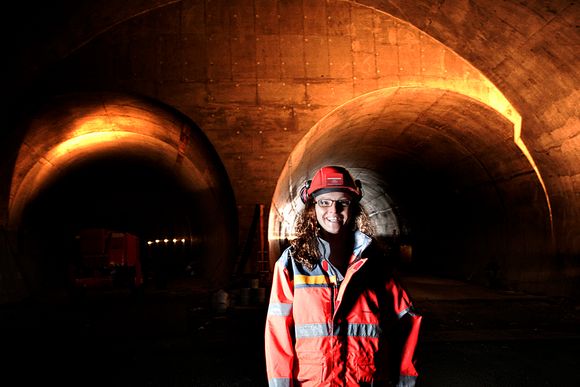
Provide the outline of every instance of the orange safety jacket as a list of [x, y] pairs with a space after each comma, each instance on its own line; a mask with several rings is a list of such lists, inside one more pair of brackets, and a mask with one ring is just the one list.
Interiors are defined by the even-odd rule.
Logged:
[[418, 338], [421, 317], [413, 313], [409, 297], [400, 285], [384, 271], [385, 260], [371, 244], [371, 238], [356, 230], [354, 250], [345, 277], [329, 262], [329, 246], [327, 242], [319, 238], [319, 246], [322, 257], [320, 262], [310, 271], [292, 258], [291, 248], [286, 249], [275, 265], [265, 331], [265, 349], [269, 387], [316, 386], [364, 386], [383, 385], [414, 386], [417, 375], [413, 357]]

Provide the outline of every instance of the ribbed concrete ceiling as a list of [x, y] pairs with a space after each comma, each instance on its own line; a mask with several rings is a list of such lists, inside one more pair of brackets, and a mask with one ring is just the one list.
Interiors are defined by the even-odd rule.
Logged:
[[[371, 93], [342, 106], [319, 122], [309, 135], [298, 144], [278, 182], [278, 187], [273, 202], [274, 214], [270, 217], [271, 236], [278, 241], [292, 238], [292, 227], [296, 212], [303, 206], [296, 196], [304, 181], [312, 176], [316, 169], [324, 165], [337, 164], [348, 166], [363, 183], [365, 194], [363, 202], [375, 223], [379, 236], [390, 237], [395, 234], [413, 238], [413, 244], [423, 253], [416, 257], [427, 268], [448, 272], [483, 272], [484, 267], [499, 256], [530, 255], [530, 250], [522, 249], [516, 253], [512, 247], [528, 244], [523, 225], [536, 224], [537, 230], [526, 230], [549, 237], [528, 249], [539, 251], [542, 245], [549, 244], [550, 220], [548, 204], [537, 176], [526, 158], [513, 142], [513, 125], [497, 112], [482, 104], [455, 93], [433, 89], [405, 88]], [[502, 262], [511, 275], [522, 271], [518, 265]], [[525, 189], [526, 196], [513, 197], [509, 192]], [[528, 260], [529, 267], [541, 265], [539, 261]], [[535, 208], [534, 213], [528, 210], [529, 206]]]
[[[508, 281], [532, 288], [541, 281], [544, 289], [570, 286], [570, 279], [577, 278], [580, 210], [577, 180], [580, 175], [578, 101], [578, 4], [566, 1], [534, 2], [454, 1], [362, 1], [292, 2], [126, 1], [84, 2], [62, 1], [48, 9], [38, 8], [18, 27], [23, 44], [16, 46], [15, 75], [8, 80], [15, 125], [3, 145], [9, 160], [2, 167], [7, 199], [0, 209], [6, 224], [8, 202], [13, 225], [38, 188], [58, 177], [59, 169], [79, 163], [87, 154], [119, 156], [123, 152], [132, 160], [141, 159], [145, 166], [156, 160], [170, 171], [174, 153], [180, 154], [180, 124], [150, 126], [168, 115], [160, 109], [145, 117], [138, 111], [151, 109], [143, 100], [131, 103], [135, 110], [113, 113], [115, 125], [133, 128], [117, 132], [119, 149], [109, 140], [78, 148], [70, 121], [79, 115], [74, 100], [61, 104], [62, 114], [35, 116], [30, 127], [18, 120], [37, 113], [22, 107], [53, 94], [102, 90], [143, 94], [180, 110], [202, 128], [225, 165], [229, 181], [216, 180], [216, 192], [234, 190], [240, 218], [240, 236], [246, 234], [255, 202], [268, 203], [274, 194], [271, 228], [273, 239], [285, 235], [276, 216], [293, 214], [291, 199], [301, 181], [320, 165], [335, 162], [351, 167], [367, 185], [366, 203], [379, 220], [383, 232], [410, 229], [423, 264], [433, 269], [439, 261], [449, 268], [460, 267], [460, 276], [481, 275], [489, 261], [499, 261]], [[192, 175], [170, 172], [179, 186], [190, 186], [205, 174], [206, 158], [189, 153]], [[107, 97], [100, 102], [109, 108], [119, 105]], [[57, 167], [52, 166], [52, 155], [58, 155]], [[57, 19], [44, 16], [55, 12]]]

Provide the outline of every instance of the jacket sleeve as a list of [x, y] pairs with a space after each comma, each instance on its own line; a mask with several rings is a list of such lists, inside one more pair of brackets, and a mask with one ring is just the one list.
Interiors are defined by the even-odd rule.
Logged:
[[275, 264], [265, 330], [265, 347], [266, 367], [269, 387], [289, 387], [293, 385], [293, 366], [294, 360], [293, 321], [292, 313], [293, 305], [293, 285], [291, 275], [288, 269], [288, 254], [284, 254]]
[[400, 329], [398, 331], [401, 336], [398, 340], [401, 346], [398, 387], [411, 387], [415, 386], [418, 373], [415, 367], [415, 351], [417, 346], [421, 321], [422, 317], [418, 315], [414, 312], [413, 307], [408, 295], [402, 287], [393, 280], [389, 285], [390, 290], [394, 304], [394, 312], [398, 315]]

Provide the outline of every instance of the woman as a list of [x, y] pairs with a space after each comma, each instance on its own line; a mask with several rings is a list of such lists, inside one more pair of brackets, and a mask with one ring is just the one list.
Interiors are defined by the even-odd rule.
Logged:
[[386, 258], [371, 237], [368, 219], [359, 202], [362, 196], [361, 183], [354, 180], [346, 169], [336, 166], [328, 166], [320, 169], [301, 191], [301, 198], [306, 205], [297, 222], [297, 236], [275, 264], [265, 332], [265, 348], [269, 386], [414, 386], [417, 375], [413, 362], [421, 318], [412, 312], [411, 303], [406, 293], [388, 273]]

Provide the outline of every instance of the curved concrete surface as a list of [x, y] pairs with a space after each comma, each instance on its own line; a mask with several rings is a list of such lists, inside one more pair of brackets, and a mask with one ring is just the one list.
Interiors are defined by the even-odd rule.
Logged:
[[[212, 286], [223, 286], [229, 278], [236, 240], [235, 205], [228, 179], [219, 159], [206, 139], [193, 122], [171, 109], [144, 99], [118, 94], [74, 94], [56, 99], [39, 112], [26, 135], [16, 161], [11, 187], [9, 211], [9, 227], [24, 229], [42, 239], [61, 238], [54, 230], [62, 229], [72, 233], [83, 227], [104, 227], [119, 231], [134, 232], [143, 239], [185, 238], [188, 244], [195, 244], [199, 254], [213, 258], [201, 260], [201, 273]], [[56, 245], [53, 259], [62, 259]], [[75, 234], [68, 234], [71, 241]]]
[[[413, 246], [413, 262], [420, 270], [468, 279], [481, 279], [493, 271], [509, 288], [563, 295], [577, 295], [580, 275], [579, 126], [578, 115], [578, 3], [567, 1], [496, 2], [492, 0], [350, 1], [221, 2], [168, 0], [83, 2], [64, 0], [57, 5], [14, 5], [9, 33], [10, 68], [6, 82], [6, 120], [2, 130], [0, 176], [0, 219], [3, 230], [0, 266], [7, 284], [18, 282], [12, 228], [29, 203], [43, 201], [41, 187], [70, 168], [94, 168], [135, 152], [126, 162], [170, 170], [176, 184], [169, 188], [180, 190], [184, 181], [202, 181], [186, 188], [196, 192], [210, 187], [211, 176], [221, 176], [215, 186], [234, 191], [239, 226], [230, 224], [230, 215], [214, 222], [226, 222], [240, 240], [250, 241], [255, 204], [272, 204], [272, 262], [276, 257], [278, 241], [289, 230], [276, 217], [289, 215], [290, 225], [295, 205], [287, 201], [299, 182], [319, 165], [333, 161], [354, 169], [367, 186], [365, 199], [382, 234], [401, 233]], [[149, 125], [150, 116], [111, 106], [118, 114], [114, 124], [118, 141], [110, 142], [111, 129], [104, 130], [94, 148], [84, 147], [73, 132], [63, 131], [56, 137], [43, 137], [41, 128], [76, 126], [50, 114], [40, 116], [34, 106], [52, 100], [55, 95], [106, 91], [142, 96], [178, 110], [209, 139], [209, 157], [200, 146], [185, 151], [183, 172], [177, 172], [174, 162], [181, 153], [179, 124]], [[99, 149], [99, 156], [83, 166], [77, 162], [84, 149]], [[66, 114], [73, 117], [93, 105], [71, 101]], [[103, 105], [96, 102], [97, 115], [83, 124], [99, 126]], [[39, 130], [38, 142], [25, 134], [31, 125]], [[211, 192], [207, 208], [222, 203]], [[5, 285], [4, 295], [14, 294], [18, 285]], [[33, 146], [39, 158], [28, 158], [27, 146]], [[253, 257], [246, 270], [257, 275]], [[133, 132], [132, 124], [147, 128], [148, 132]], [[213, 217], [194, 223], [200, 228]], [[60, 160], [56, 169], [50, 162], [53, 158]]]
[[[437, 89], [399, 88], [373, 92], [342, 106], [321, 120], [295, 148], [281, 176], [274, 196], [270, 221], [270, 236], [277, 241], [292, 238], [292, 229], [296, 211], [302, 207], [296, 196], [303, 182], [323, 165], [340, 164], [349, 167], [363, 184], [364, 190], [363, 204], [371, 215], [379, 235], [383, 237], [397, 235], [416, 250], [415, 260], [424, 269], [439, 273], [483, 280], [489, 266], [494, 263], [504, 268], [507, 281], [517, 281], [525, 277], [537, 276], [540, 267], [546, 271], [544, 259], [550, 252], [550, 219], [548, 206], [543, 197], [539, 178], [513, 141], [512, 125], [501, 114], [478, 102], [456, 93]], [[530, 195], [514, 198], [509, 194], [515, 189], [525, 189]], [[524, 271], [519, 264], [523, 258], [529, 261]], [[538, 241], [524, 250], [528, 238]]]

